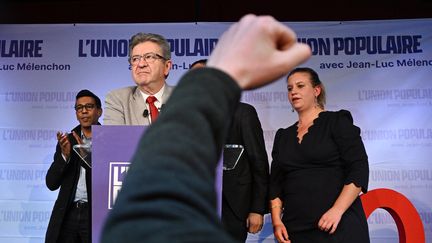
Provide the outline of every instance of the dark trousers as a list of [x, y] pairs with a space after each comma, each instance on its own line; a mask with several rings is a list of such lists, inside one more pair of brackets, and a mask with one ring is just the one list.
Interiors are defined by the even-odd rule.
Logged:
[[222, 199], [222, 222], [226, 231], [235, 239], [240, 242], [245, 242], [247, 238], [247, 230], [246, 219], [239, 219], [234, 213], [232, 209], [228, 204], [224, 197]]
[[67, 243], [91, 243], [90, 218], [90, 211], [88, 203], [78, 202], [80, 203], [74, 203], [72, 207], [69, 210], [64, 220], [58, 240], [58, 242]]

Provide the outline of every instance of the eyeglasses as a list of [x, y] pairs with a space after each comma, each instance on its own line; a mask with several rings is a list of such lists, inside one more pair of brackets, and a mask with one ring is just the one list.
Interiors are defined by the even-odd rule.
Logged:
[[77, 105], [74, 107], [77, 113], [78, 112], [83, 112], [83, 110], [85, 107], [86, 111], [89, 111], [94, 109], [96, 105], [94, 104], [93, 104], [87, 103], [89, 104], [81, 105]]
[[143, 55], [135, 55], [130, 58], [130, 62], [132, 66], [135, 66], [139, 64], [142, 58], [147, 63], [154, 63], [156, 60], [161, 59], [166, 60], [164, 57], [158, 54], [150, 52]]

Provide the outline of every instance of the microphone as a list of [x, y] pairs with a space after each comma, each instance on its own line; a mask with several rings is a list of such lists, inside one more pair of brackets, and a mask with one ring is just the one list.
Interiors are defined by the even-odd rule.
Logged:
[[[145, 109], [143, 113], [143, 115], [145, 118], [149, 116], [149, 112], [148, 109]], [[160, 113], [164, 105], [163, 103], [159, 109], [158, 107], [158, 110]]]

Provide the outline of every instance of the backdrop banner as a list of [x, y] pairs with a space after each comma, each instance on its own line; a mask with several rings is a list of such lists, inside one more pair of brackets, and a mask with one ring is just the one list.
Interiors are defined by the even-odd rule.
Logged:
[[[220, 36], [232, 23], [193, 23], [133, 24], [68, 24], [0, 25], [0, 192], [0, 242], [20, 243], [43, 242], [51, 211], [58, 192], [50, 192], [45, 185], [46, 172], [52, 161], [55, 150], [57, 131], [69, 131], [78, 124], [73, 107], [76, 93], [82, 89], [90, 89], [103, 100], [109, 91], [126, 86], [134, 85], [127, 60], [129, 38], [137, 32], [149, 32], [161, 34], [167, 38], [171, 46], [173, 66], [167, 81], [171, 85], [175, 85], [183, 74], [188, 71], [191, 63], [199, 59], [207, 58], [217, 43]], [[313, 67], [319, 74], [327, 90], [327, 110], [347, 109], [352, 113], [355, 124], [360, 127], [370, 162], [370, 189], [388, 188], [403, 194], [412, 202], [422, 219], [427, 242], [432, 242], [432, 33], [432, 18], [409, 20], [358, 21], [346, 22], [305, 22], [285, 23], [296, 31], [299, 41], [310, 45], [314, 55], [304, 66]], [[251, 104], [256, 108], [262, 123], [267, 150], [270, 159], [275, 132], [280, 128], [285, 128], [296, 122], [296, 114], [292, 112], [287, 97], [285, 77], [272, 84], [260, 89], [243, 93], [242, 101]], [[385, 210], [376, 210], [368, 219], [372, 242], [397, 242], [398, 234], [392, 217]], [[269, 215], [266, 215], [264, 229], [258, 234], [248, 236], [248, 242], [273, 242], [273, 234]]]

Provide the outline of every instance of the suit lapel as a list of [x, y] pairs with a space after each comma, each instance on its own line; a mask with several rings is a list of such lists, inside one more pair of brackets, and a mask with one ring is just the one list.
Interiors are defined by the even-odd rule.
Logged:
[[[131, 98], [129, 102], [130, 103], [131, 111], [130, 110], [131, 116], [131, 123], [134, 124], [150, 125], [150, 123], [149, 116], [145, 117], [144, 118], [143, 113], [146, 108], [146, 106], [143, 99], [138, 87], [136, 87]], [[162, 95], [162, 105], [166, 103], [172, 92], [174, 87], [166, 85], [164, 91]]]
[[164, 92], [162, 95], [162, 104], [165, 104], [170, 96], [173, 90], [173, 87], [172, 86], [168, 86], [166, 83], [165, 87]]
[[138, 124], [149, 125], [149, 116], [145, 117], [144, 118], [143, 113], [146, 108], [144, 101], [141, 94], [140, 93], [139, 89], [136, 87], [130, 101], [131, 111], [131, 123], [134, 124]]

